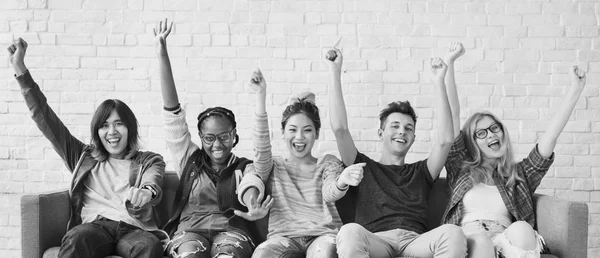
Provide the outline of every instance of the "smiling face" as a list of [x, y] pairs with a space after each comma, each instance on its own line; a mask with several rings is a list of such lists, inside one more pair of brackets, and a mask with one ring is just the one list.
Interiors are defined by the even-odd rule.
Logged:
[[310, 157], [312, 157], [312, 149], [316, 140], [318, 137], [317, 131], [313, 122], [309, 117], [302, 113], [298, 113], [289, 117], [282, 132], [283, 138], [290, 155], [300, 159]]
[[113, 109], [110, 114], [110, 115], [106, 120], [99, 128], [97, 133], [103, 146], [108, 153], [109, 157], [119, 159], [124, 159], [126, 152], [128, 144], [128, 128], [121, 119], [117, 111]]
[[231, 124], [226, 118], [218, 116], [212, 116], [207, 118], [202, 122], [200, 135], [202, 142], [203, 149], [207, 154], [213, 164], [222, 165], [226, 164], [232, 150], [234, 143], [236, 131]]
[[391, 153], [396, 156], [405, 156], [415, 140], [415, 123], [411, 116], [399, 112], [395, 112], [388, 115], [383, 126], [383, 129], [378, 129], [379, 136], [383, 143], [383, 151]]
[[481, 139], [473, 135], [476, 144], [479, 149], [483, 159], [487, 162], [493, 162], [498, 159], [505, 155], [507, 149], [507, 145], [505, 141], [504, 132], [500, 123], [496, 121], [492, 118], [488, 116], [483, 116], [480, 120], [476, 122], [475, 127], [474, 134], [480, 133], [480, 137], [484, 134], [482, 130], [486, 130], [487, 135]]

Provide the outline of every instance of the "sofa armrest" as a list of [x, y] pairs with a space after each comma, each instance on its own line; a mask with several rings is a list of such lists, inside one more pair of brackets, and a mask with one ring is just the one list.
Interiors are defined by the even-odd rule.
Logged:
[[566, 258], [587, 257], [588, 227], [588, 207], [586, 203], [565, 200], [551, 196], [535, 194], [534, 201], [536, 209], [537, 229], [539, 233], [543, 236], [552, 254], [562, 258]]
[[70, 214], [70, 200], [68, 190], [35, 194], [26, 194], [21, 197], [21, 214], [22, 246], [22, 258], [40, 258], [46, 249], [55, 246], [60, 246], [62, 238], [65, 235]]

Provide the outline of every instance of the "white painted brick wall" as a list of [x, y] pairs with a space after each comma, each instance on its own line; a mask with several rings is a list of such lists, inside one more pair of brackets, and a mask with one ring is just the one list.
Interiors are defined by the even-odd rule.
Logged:
[[[189, 113], [188, 122], [195, 133], [195, 115], [208, 106], [225, 105], [236, 112], [242, 141], [236, 149], [238, 154], [252, 156], [250, 138], [252, 98], [244, 92], [244, 85], [255, 66], [262, 69], [269, 83], [268, 109], [275, 142], [279, 139], [280, 114], [290, 94], [309, 90], [317, 93], [317, 101], [322, 109], [323, 129], [315, 151], [320, 154], [337, 150], [333, 135], [329, 130], [327, 104], [327, 69], [321, 60], [323, 51], [343, 36], [341, 46], [345, 56], [343, 80], [351, 132], [359, 149], [375, 158], [380, 157], [376, 134], [378, 112], [387, 102], [408, 99], [417, 107], [419, 136], [409, 156], [410, 161], [425, 157], [434, 136], [434, 98], [426, 59], [443, 54], [449, 42], [459, 40], [467, 47], [467, 53], [456, 65], [463, 119], [477, 110], [491, 110], [509, 126], [519, 156], [525, 155], [545, 128], [568, 86], [567, 68], [576, 64], [588, 70], [588, 84], [556, 148], [556, 161], [537, 192], [589, 203], [590, 210], [588, 252], [590, 257], [600, 257], [600, 102], [599, 90], [600, 76], [599, 1], [538, 1], [523, 3], [505, 3], [501, 1], [449, 2], [412, 0], [282, 1], [205, 0], [152, 1], [134, 0], [3, 0], [0, 6], [0, 45], [6, 46], [16, 37], [22, 37], [30, 43], [26, 62], [53, 107], [74, 135], [89, 142], [89, 122], [93, 111], [105, 98], [119, 98], [129, 103], [141, 122], [141, 134], [146, 147], [162, 154], [171, 161], [162, 139], [160, 82], [153, 45], [152, 29], [159, 20], [166, 17], [176, 22], [175, 30], [168, 42], [180, 98]], [[0, 63], [0, 249], [3, 257], [20, 257], [20, 228], [19, 199], [22, 194], [66, 188], [70, 177], [59, 158], [31, 121], [7, 61]], [[282, 145], [275, 145], [275, 152], [282, 153]]]

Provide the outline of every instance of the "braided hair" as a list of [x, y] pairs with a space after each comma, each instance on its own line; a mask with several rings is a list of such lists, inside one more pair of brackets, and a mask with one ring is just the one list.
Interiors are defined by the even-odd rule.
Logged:
[[[226, 119], [230, 122], [234, 130], [237, 126], [234, 113], [230, 110], [226, 108], [222, 107], [210, 107], [205, 110], [199, 114], [197, 118], [198, 120], [197, 127], [199, 132], [202, 132], [202, 124], [207, 118], [212, 117], [221, 117]], [[233, 143], [233, 147], [235, 147], [239, 141], [239, 136], [236, 132], [235, 138]]]
[[291, 98], [287, 107], [283, 112], [281, 125], [283, 130], [286, 124], [290, 117], [296, 114], [303, 114], [307, 116], [314, 124], [316, 130], [316, 134], [318, 137], [321, 124], [319, 110], [316, 105], [314, 93], [308, 92], [303, 92], [296, 96]]

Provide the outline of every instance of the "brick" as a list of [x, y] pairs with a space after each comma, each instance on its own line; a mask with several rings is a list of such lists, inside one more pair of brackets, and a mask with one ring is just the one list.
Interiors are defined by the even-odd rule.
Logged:
[[544, 26], [550, 24], [559, 24], [561, 16], [557, 14], [550, 14], [544, 13], [546, 14], [529, 14], [523, 15], [522, 19], [523, 21], [523, 25], [530, 26]]
[[472, 32], [469, 30], [474, 27], [469, 27], [467, 28], [467, 32], [465, 32], [464, 27], [457, 26], [441, 25], [435, 25], [437, 26], [432, 26], [431, 31], [431, 35], [433, 36], [446, 37], [464, 37], [466, 36], [473, 37]]
[[528, 37], [563, 37], [565, 34], [565, 30], [563, 27], [543, 26], [528, 26]]
[[[522, 48], [553, 50], [556, 48], [556, 40], [552, 38], [524, 38], [520, 40]], [[551, 51], [543, 51], [542, 58], [544, 58], [544, 53], [549, 52]]]
[[538, 62], [525, 61], [517, 60], [506, 60], [502, 63], [502, 67], [501, 71], [507, 73], [537, 73], [539, 69], [538, 64], [539, 66]]
[[505, 53], [505, 60], [510, 60], [529, 61], [539, 61], [540, 59], [540, 52], [537, 50], [506, 50]]
[[514, 79], [515, 84], [522, 84], [529, 85], [534, 84], [547, 85], [550, 83], [550, 79], [548, 75], [540, 74], [515, 74]]

